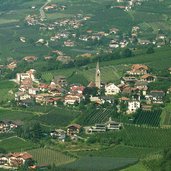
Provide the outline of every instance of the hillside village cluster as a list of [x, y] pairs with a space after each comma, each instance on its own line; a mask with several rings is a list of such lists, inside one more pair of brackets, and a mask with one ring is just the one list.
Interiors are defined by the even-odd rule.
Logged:
[[[114, 99], [118, 98], [120, 104], [123, 103], [127, 108], [126, 113], [127, 115], [131, 114], [135, 112], [139, 109], [146, 110], [151, 110], [153, 104], [160, 104], [164, 103], [165, 94], [171, 91], [165, 92], [162, 90], [158, 90], [148, 91], [148, 84], [155, 81], [158, 78], [151, 73], [149, 73], [149, 67], [143, 64], [133, 64], [130, 68], [121, 79], [121, 82], [118, 86], [113, 83], [103, 84], [101, 81], [101, 74], [99, 65], [98, 61], [96, 68], [95, 77], [95, 81], [90, 82], [85, 88], [83, 85], [78, 84], [68, 85], [65, 77], [60, 76], [53, 79], [50, 84], [47, 84], [40, 82], [35, 77], [36, 70], [31, 69], [25, 73], [17, 73], [16, 77], [16, 81], [19, 85], [18, 92], [15, 93], [15, 100], [18, 105], [30, 106], [32, 101], [41, 105], [52, 105], [57, 106], [59, 101], [63, 103], [66, 106], [73, 106], [77, 103], [78, 105], [84, 98], [84, 91], [87, 87], [90, 88], [96, 87], [99, 90], [103, 88], [105, 89], [105, 96], [101, 96], [99, 92], [97, 96], [90, 96], [90, 103], [94, 103], [98, 105], [102, 105], [103, 103], [107, 102], [112, 104]], [[25, 152], [26, 153], [18, 153], [2, 154], [0, 157], [0, 167], [7, 168], [13, 168], [18, 167], [24, 164], [27, 160], [31, 161], [33, 160], [31, 155]], [[66, 131], [62, 129], [56, 129], [50, 132], [49, 135], [52, 138], [62, 142], [65, 142], [67, 135], [72, 141], [76, 141], [83, 138], [79, 136], [82, 131], [81, 125], [77, 124], [72, 124], [67, 127]], [[111, 131], [117, 131], [123, 128], [122, 123], [114, 121], [110, 118], [106, 123], [97, 123], [94, 125], [83, 127], [86, 134], [98, 133], [102, 132]], [[0, 121], [0, 133], [9, 133], [14, 131], [20, 124], [8, 121]], [[32, 165], [31, 168], [34, 169], [39, 166]], [[118, 104], [117, 110], [120, 111], [119, 105]], [[170, 73], [171, 75], [171, 68], [169, 68]]]
[[[86, 86], [79, 83], [80, 82], [69, 85], [66, 77], [61, 75], [55, 76], [53, 78], [49, 84], [43, 82], [43, 81], [36, 78], [36, 69], [31, 69], [23, 73], [17, 73], [14, 81], [18, 84], [18, 90], [14, 93], [15, 105], [27, 108], [36, 105], [44, 106], [49, 105], [56, 107], [62, 104], [65, 107], [74, 107], [80, 104], [81, 102], [86, 100], [85, 90], [97, 88], [97, 94], [95, 95], [90, 94], [88, 103], [96, 104], [98, 106], [102, 106], [106, 103], [112, 106], [117, 101], [116, 109], [118, 113], [122, 113], [128, 116], [133, 114], [140, 109], [144, 111], [151, 111], [154, 105], [160, 104], [158, 105], [164, 104], [167, 93], [171, 93], [171, 88], [166, 92], [160, 89], [153, 90], [149, 90], [149, 84], [156, 81], [158, 78], [153, 74], [148, 66], [144, 64], [132, 64], [120, 79], [120, 83], [116, 84], [113, 82], [103, 83], [101, 79], [100, 63], [97, 61], [95, 76], [95, 80], [93, 80]], [[132, 27], [131, 36], [129, 37], [123, 35], [119, 36], [120, 29], [116, 28], [111, 28], [108, 33], [103, 31], [97, 32], [88, 29], [85, 34], [77, 35], [73, 30], [78, 29], [84, 25], [86, 21], [91, 19], [91, 16], [83, 16], [82, 14], [78, 14], [70, 19], [63, 19], [48, 24], [43, 16], [39, 17], [36, 15], [28, 15], [25, 19], [28, 25], [31, 26], [39, 25], [40, 31], [53, 31], [58, 29], [57, 33], [56, 33], [47, 40], [43, 38], [38, 39], [34, 44], [41, 45], [50, 46], [50, 43], [62, 40], [63, 46], [68, 47], [73, 47], [77, 45], [78, 40], [84, 42], [99, 40], [114, 35], [115, 38], [111, 39], [107, 45], [110, 50], [117, 48], [125, 48], [132, 44], [136, 39], [139, 45], [152, 45], [159, 47], [165, 45], [167, 37], [163, 34], [158, 34], [154, 40], [148, 40], [140, 39], [139, 35], [141, 32], [141, 28], [137, 26]], [[97, 123], [93, 125], [87, 125], [82, 129], [81, 125], [75, 123], [67, 126], [66, 129], [60, 128], [52, 130], [48, 136], [60, 142], [65, 143], [67, 136], [74, 142], [80, 139], [83, 140], [80, 134], [83, 130], [86, 135], [97, 133], [100, 133], [112, 131], [118, 131], [124, 128], [122, 122], [117, 122], [109, 118], [109, 120], [104, 123]], [[15, 153], [0, 154], [0, 168], [11, 169], [16, 169], [26, 164], [27, 164], [30, 170], [35, 170], [39, 168], [45, 168], [48, 166], [38, 166], [36, 165], [32, 155], [26, 152], [13, 152]], [[0, 121], [0, 134], [9, 133], [15, 133], [13, 132], [24, 123], [20, 123], [11, 121]], [[127, 2], [127, 5], [123, 6], [112, 6], [109, 8], [118, 8], [127, 12], [137, 5], [141, 5], [144, 0], [117, 0], [118, 3]], [[53, 11], [64, 11], [68, 6], [55, 4], [49, 4], [43, 7], [43, 11], [46, 13]], [[51, 51], [57, 55], [56, 60], [66, 64], [73, 59], [60, 50]], [[22, 59], [27, 62], [33, 62], [37, 60], [37, 56], [27, 56]], [[17, 61], [13, 61], [5, 67], [13, 71], [17, 66]], [[28, 41], [25, 36], [21, 36], [19, 39], [22, 43], [26, 43]], [[52, 59], [51, 55], [43, 58], [46, 60]], [[84, 56], [90, 56], [93, 54], [86, 54], [81, 55]], [[126, 110], [122, 112], [122, 106], [124, 106]], [[0, 65], [0, 71], [4, 66]], [[171, 68], [168, 69], [171, 75]], [[32, 10], [37, 7], [32, 6]], [[101, 93], [103, 89], [105, 94]]]
[[[112, 103], [112, 97], [118, 94], [122, 96], [118, 101], [124, 101], [128, 108], [127, 110], [127, 114], [131, 114], [141, 107], [148, 106], [153, 103], [158, 104], [162, 104], [164, 99], [165, 93], [163, 90], [158, 90], [148, 91], [148, 83], [155, 82], [157, 77], [150, 73], [149, 72], [149, 67], [145, 65], [141, 64], [134, 64], [131, 66], [131, 70], [127, 71], [121, 79], [121, 83], [117, 85], [113, 83], [109, 83], [105, 84], [101, 82], [101, 78], [99, 64], [98, 62], [97, 64], [95, 76], [95, 82], [92, 81], [86, 86], [90, 88], [95, 87], [99, 89], [105, 89], [105, 96], [101, 96], [100, 93], [96, 96], [91, 96], [90, 101], [100, 105], [107, 101], [107, 102]], [[18, 92], [15, 93], [15, 100], [18, 105], [24, 105], [28, 106], [33, 101], [36, 103], [43, 105], [52, 105], [57, 106], [59, 101], [66, 105], [75, 105], [77, 102], [79, 105], [80, 101], [85, 99], [84, 95], [84, 91], [86, 87], [78, 83], [70, 85], [68, 85], [66, 78], [63, 76], [55, 76], [53, 80], [52, 80], [50, 84], [46, 84], [38, 81], [35, 77], [36, 71], [33, 69], [31, 69], [25, 73], [18, 73], [16, 76], [16, 81], [19, 86]], [[141, 100], [142, 96], [145, 97], [146, 101], [142, 103]]]
[[[121, 34], [121, 30], [117, 28], [113, 27], [106, 31], [100, 30], [102, 31], [96, 31], [89, 29], [84, 32], [77, 34], [77, 30], [84, 26], [89, 19], [90, 21], [92, 17], [88, 15], [78, 14], [77, 15], [67, 18], [60, 19], [52, 23], [46, 22], [46, 19], [40, 16], [36, 15], [28, 15], [25, 19], [26, 23], [31, 27], [32, 26], [38, 25], [41, 32], [45, 31], [51, 33], [49, 38], [40, 37], [39, 39], [34, 42], [37, 45], [44, 45], [50, 47], [54, 43], [60, 43], [64, 47], [75, 47], [86, 44], [89, 42], [100, 41], [107, 38], [108, 40], [105, 45], [106, 48], [110, 51], [117, 48], [124, 48], [129, 47], [135, 44], [142, 46], [147, 45], [152, 45], [158, 47], [165, 45], [169, 41], [167, 37], [164, 33], [158, 33], [154, 39], [154, 40], [143, 39], [139, 36], [144, 31], [138, 26], [133, 26], [129, 37], [127, 34]], [[128, 4], [124, 6], [117, 5], [119, 6], [111, 6], [111, 8], [118, 8], [126, 12], [130, 10], [137, 5], [141, 5], [144, 0], [132, 0], [128, 1], [122, 0], [117, 0], [118, 4], [123, 3]], [[43, 9], [45, 14], [49, 12], [56, 12], [67, 9], [68, 7], [64, 5], [56, 4], [50, 4], [45, 5]], [[63, 52], [59, 54], [59, 58], [68, 58], [68, 61], [73, 59], [69, 56]], [[22, 43], [26, 43], [28, 40], [23, 34], [19, 39]], [[37, 7], [33, 6], [32, 8], [34, 9]], [[92, 55], [91, 53], [88, 55]], [[107, 48], [106, 45], [109, 47]], [[63, 61], [65, 60], [60, 60]]]

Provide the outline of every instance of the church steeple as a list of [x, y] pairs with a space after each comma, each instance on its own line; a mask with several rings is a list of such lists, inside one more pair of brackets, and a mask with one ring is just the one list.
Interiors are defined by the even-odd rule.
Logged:
[[100, 88], [101, 83], [100, 74], [99, 62], [97, 62], [96, 68], [95, 81], [95, 86], [98, 88]]

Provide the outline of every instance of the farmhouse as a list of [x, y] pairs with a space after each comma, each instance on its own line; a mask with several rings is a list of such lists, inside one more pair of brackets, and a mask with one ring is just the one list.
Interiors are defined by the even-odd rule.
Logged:
[[66, 131], [65, 131], [61, 129], [55, 129], [55, 131], [51, 131], [50, 134], [51, 137], [59, 140], [60, 141], [64, 142], [66, 137]]
[[73, 125], [69, 125], [67, 128], [67, 135], [72, 135], [80, 133], [81, 126], [78, 124], [71, 124]]

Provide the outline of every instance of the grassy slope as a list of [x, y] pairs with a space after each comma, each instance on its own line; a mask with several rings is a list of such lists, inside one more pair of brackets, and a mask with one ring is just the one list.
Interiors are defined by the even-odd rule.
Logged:
[[141, 163], [137, 163], [139, 164], [134, 165], [120, 171], [150, 171]]
[[13, 94], [16, 89], [17, 86], [14, 82], [10, 81], [0, 81], [0, 102], [6, 102], [10, 100], [14, 99], [14, 94]]
[[[154, 73], [158, 74], [160, 70], [163, 71], [167, 72], [167, 70], [170, 66], [171, 60], [171, 55], [170, 57], [171, 51], [171, 49], [169, 48], [164, 48], [162, 49], [156, 49], [156, 52], [152, 54], [146, 54], [132, 57], [128, 58], [114, 60], [105, 62], [101, 62], [100, 65], [102, 81], [106, 82], [109, 81], [116, 81], [123, 75], [124, 71], [128, 69], [130, 64], [139, 63], [143, 63], [149, 65], [151, 69], [152, 69]], [[88, 65], [89, 69], [87, 70], [80, 68], [78, 70], [73, 68], [69, 69], [53, 71], [49, 72], [45, 72], [42, 74], [42, 78], [47, 81], [50, 81], [53, 77], [53, 75], [63, 75], [67, 77], [70, 77], [73, 72], [77, 72], [78, 74], [82, 75], [89, 81], [94, 80], [95, 66], [97, 65], [93, 63]]]
[[20, 138], [13, 136], [15, 137], [11, 137], [1, 140], [0, 141], [0, 147], [4, 149], [9, 152], [14, 152], [19, 151], [17, 152], [28, 150], [26, 149], [31, 149], [36, 146], [36, 145], [30, 142]]

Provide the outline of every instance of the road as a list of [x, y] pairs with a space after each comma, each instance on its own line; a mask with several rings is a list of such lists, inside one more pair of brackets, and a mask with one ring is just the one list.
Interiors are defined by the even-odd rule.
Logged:
[[40, 11], [40, 16], [41, 20], [45, 19], [46, 16], [44, 11], [44, 7], [48, 5], [51, 1], [52, 0], [47, 0], [45, 4], [41, 7], [39, 11]]

